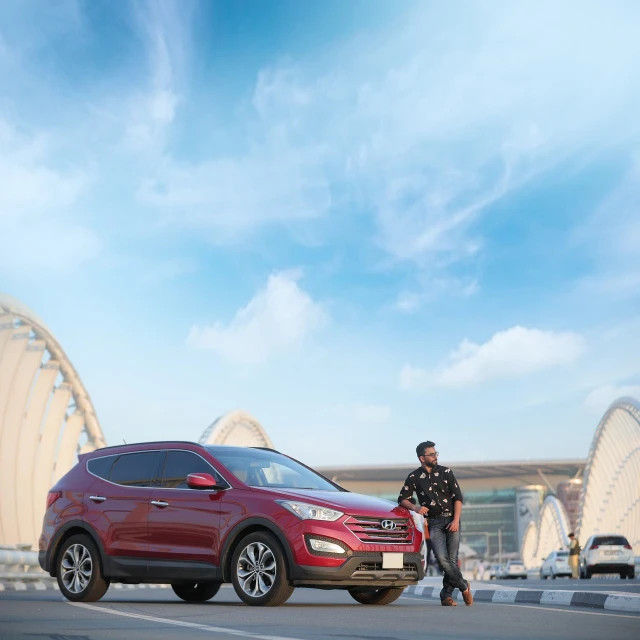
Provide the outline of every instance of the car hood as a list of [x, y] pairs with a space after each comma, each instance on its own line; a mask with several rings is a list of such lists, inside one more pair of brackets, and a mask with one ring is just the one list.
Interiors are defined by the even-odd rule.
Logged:
[[386, 518], [406, 518], [411, 516], [406, 509], [391, 501], [351, 492], [341, 492], [295, 489], [285, 489], [263, 488], [252, 487], [259, 490], [268, 490], [274, 497], [278, 496], [282, 499], [296, 500], [335, 509], [350, 515]]

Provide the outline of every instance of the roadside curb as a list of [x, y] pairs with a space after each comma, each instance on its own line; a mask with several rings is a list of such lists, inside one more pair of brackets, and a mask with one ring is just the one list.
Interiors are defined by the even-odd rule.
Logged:
[[[501, 590], [471, 589], [476, 602], [510, 604], [533, 604], [563, 606], [603, 609], [614, 611], [640, 613], [640, 595], [636, 596], [578, 591], [546, 590], [517, 589]], [[404, 593], [408, 595], [431, 599], [438, 599], [441, 587], [421, 586], [409, 586]], [[458, 593], [457, 599], [462, 602], [462, 595]]]

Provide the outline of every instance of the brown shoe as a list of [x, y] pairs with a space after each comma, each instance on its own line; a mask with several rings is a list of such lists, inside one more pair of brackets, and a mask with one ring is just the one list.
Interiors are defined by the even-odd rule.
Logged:
[[452, 597], [447, 597], [441, 601], [441, 605], [444, 606], [457, 606], [457, 604], [453, 599]]
[[469, 585], [467, 588], [467, 590], [462, 592], [462, 596], [466, 606], [472, 606], [474, 601], [474, 599]]

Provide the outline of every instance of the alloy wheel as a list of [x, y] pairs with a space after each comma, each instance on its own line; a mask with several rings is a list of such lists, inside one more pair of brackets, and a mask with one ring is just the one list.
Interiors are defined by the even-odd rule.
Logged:
[[237, 572], [238, 581], [241, 588], [246, 594], [252, 597], [261, 597], [267, 594], [273, 586], [276, 578], [276, 561], [272, 550], [262, 542], [252, 542], [244, 548], [238, 559]]
[[65, 552], [61, 564], [62, 573], [61, 577], [64, 585], [71, 593], [76, 594], [82, 593], [88, 586], [92, 576], [93, 569], [93, 565], [90, 552], [86, 547], [81, 544], [77, 543], [70, 546]]

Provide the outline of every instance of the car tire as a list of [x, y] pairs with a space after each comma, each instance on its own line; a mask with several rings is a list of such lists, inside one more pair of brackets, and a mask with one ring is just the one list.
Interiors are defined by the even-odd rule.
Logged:
[[278, 606], [284, 603], [293, 593], [294, 587], [289, 584], [286, 558], [280, 544], [274, 536], [265, 532], [255, 532], [243, 538], [237, 546], [233, 554], [231, 564], [231, 572], [232, 582], [237, 595], [245, 603], [252, 606]]
[[386, 587], [374, 590], [365, 590], [358, 588], [350, 589], [349, 592], [352, 598], [361, 604], [368, 605], [386, 605], [392, 603], [400, 597], [404, 591], [405, 587]]
[[110, 581], [102, 575], [102, 568], [99, 550], [91, 537], [87, 534], [76, 534], [64, 542], [56, 559], [56, 575], [59, 588], [63, 596], [67, 599], [74, 602], [94, 602], [100, 600], [109, 588]]
[[585, 578], [586, 579], [591, 579], [592, 577], [592, 570], [588, 568], [585, 568], [585, 574], [584, 572]]
[[206, 581], [204, 582], [174, 583], [171, 586], [174, 592], [178, 597], [187, 602], [206, 602], [215, 596], [218, 592], [222, 583], [214, 581]]
[[633, 568], [627, 572], [627, 579], [631, 580], [635, 579], [635, 569]]
[[554, 580], [557, 578], [556, 574], [552, 572], [551, 575], [551, 579]]
[[541, 580], [546, 580], [547, 578], [547, 577], [541, 570], [539, 576]]

